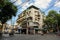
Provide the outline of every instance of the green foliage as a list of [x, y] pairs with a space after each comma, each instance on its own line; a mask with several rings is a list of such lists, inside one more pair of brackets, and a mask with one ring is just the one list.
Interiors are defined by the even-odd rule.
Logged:
[[57, 14], [58, 24], [59, 27], [60, 25], [60, 14]]
[[10, 1], [8, 0], [0, 0], [0, 8], [4, 7], [7, 3], [8, 2]]
[[58, 13], [56, 11], [52, 10], [51, 9], [48, 13], [48, 15], [46, 17], [46, 21], [50, 24], [54, 24], [58, 21], [57, 16]]
[[46, 15], [46, 20], [44, 20], [45, 24], [48, 25], [48, 29], [54, 29], [54, 31], [56, 26], [57, 28], [57, 25], [60, 26], [60, 14], [58, 13], [56, 13], [58, 12], [54, 10], [50, 10], [48, 13], [47, 17]]
[[51, 17], [55, 16], [54, 17], [58, 14], [57, 11], [53, 10], [51, 10], [49, 11], [47, 16], [53, 16]]
[[17, 8], [14, 4], [13, 6], [13, 3], [9, 2], [9, 0], [1, 0], [0, 3], [0, 20], [2, 23], [3, 24], [8, 21], [8, 20], [12, 18], [12, 16], [16, 16]]

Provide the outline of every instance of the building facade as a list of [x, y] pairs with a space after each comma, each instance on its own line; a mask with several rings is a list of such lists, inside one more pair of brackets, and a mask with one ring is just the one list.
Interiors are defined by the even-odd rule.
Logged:
[[24, 11], [19, 15], [18, 14], [17, 24], [21, 26], [23, 28], [30, 28], [35, 29], [33, 28], [42, 29], [43, 24], [44, 25], [43, 21], [45, 18], [44, 13], [40, 10], [38, 10], [40, 9], [36, 7], [32, 5], [33, 6], [31, 6]]

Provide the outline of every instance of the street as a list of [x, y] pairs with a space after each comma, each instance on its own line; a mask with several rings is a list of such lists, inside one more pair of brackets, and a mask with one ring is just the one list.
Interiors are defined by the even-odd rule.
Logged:
[[53, 34], [49, 34], [41, 35], [37, 34], [39, 35], [35, 34], [37, 35], [29, 35], [25, 34], [27, 35], [23, 34], [14, 34], [14, 36], [10, 36], [7, 34], [3, 34], [3, 36], [4, 37], [0, 38], [0, 40], [60, 40], [60, 36], [57, 36]]

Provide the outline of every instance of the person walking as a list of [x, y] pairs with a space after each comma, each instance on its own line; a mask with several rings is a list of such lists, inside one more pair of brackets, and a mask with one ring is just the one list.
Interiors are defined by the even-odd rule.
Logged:
[[21, 32], [21, 26], [18, 26], [18, 31], [20, 35]]

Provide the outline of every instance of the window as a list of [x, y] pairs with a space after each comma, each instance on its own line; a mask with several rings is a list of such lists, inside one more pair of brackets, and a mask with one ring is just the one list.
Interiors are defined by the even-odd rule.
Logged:
[[28, 24], [29, 26], [29, 21]]
[[27, 20], [32, 20], [32, 17], [28, 17]]
[[39, 15], [39, 11], [35, 11], [35, 14], [38, 15]]
[[26, 12], [27, 14], [29, 13], [27, 12]]
[[39, 17], [38, 19], [40, 19]]
[[36, 15], [39, 17], [40, 17], [40, 15]]
[[37, 20], [36, 18], [35, 20]]
[[27, 12], [28, 17], [29, 16], [29, 12]]
[[37, 11], [35, 11], [36, 16], [37, 15]]
[[41, 18], [38, 18], [38, 22], [40, 19]]
[[35, 13], [37, 12], [36, 10]]
[[31, 11], [28, 12], [31, 13]]
[[23, 14], [20, 15], [23, 16]]
[[28, 18], [32, 20], [32, 17], [30, 17]]
[[39, 11], [38, 14], [39, 16]]

